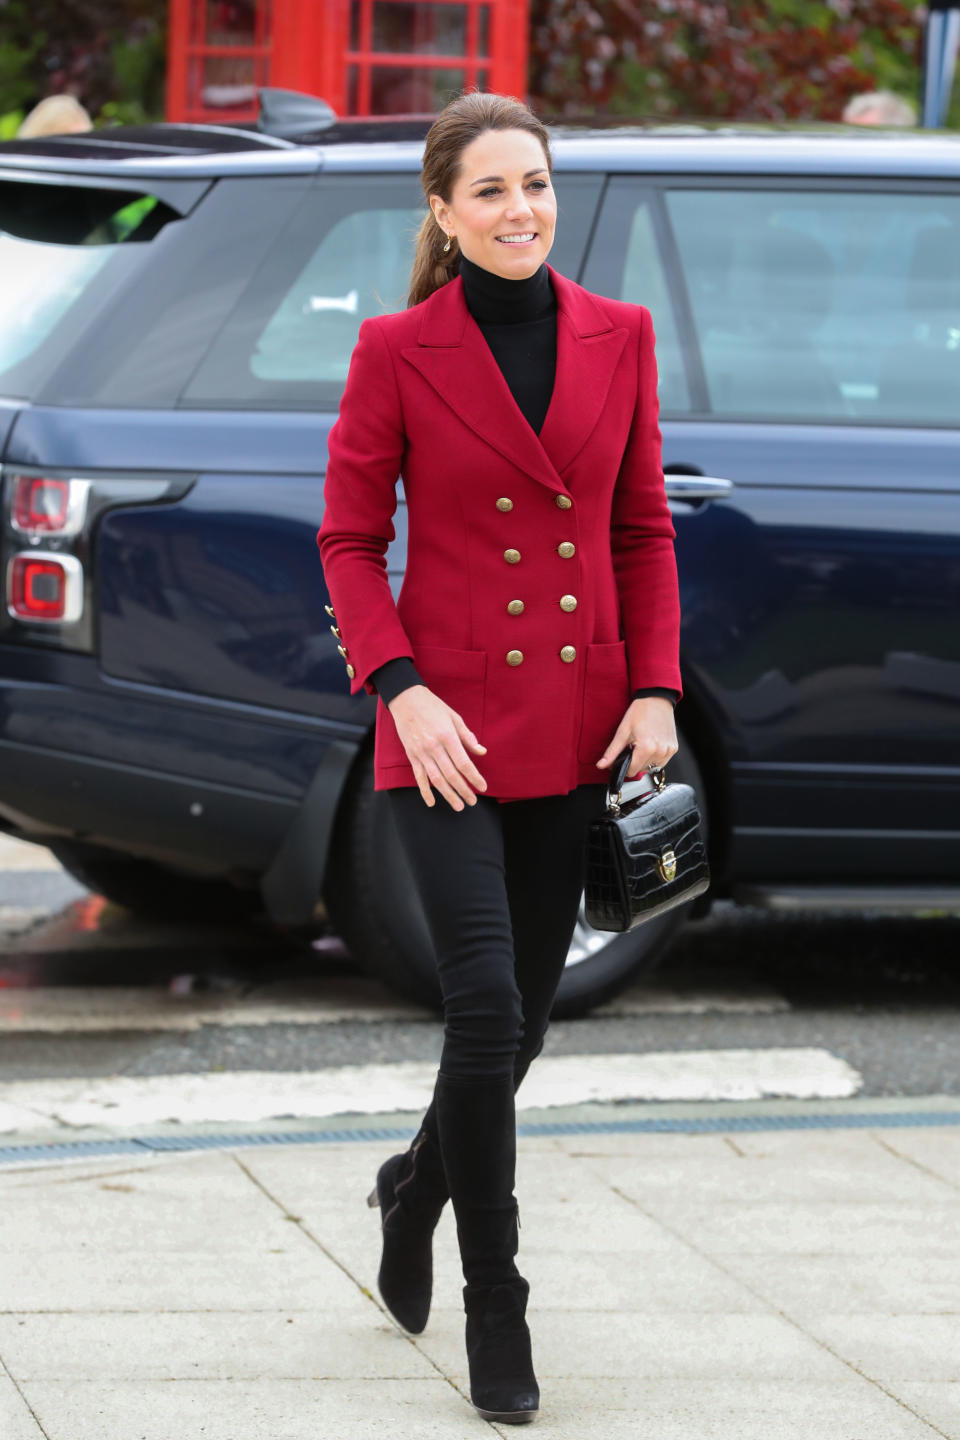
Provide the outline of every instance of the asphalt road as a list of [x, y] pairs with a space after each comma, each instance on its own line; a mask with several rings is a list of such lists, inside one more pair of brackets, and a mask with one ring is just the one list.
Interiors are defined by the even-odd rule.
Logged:
[[[332, 1106], [343, 1088], [352, 1108], [369, 1109], [392, 1080], [421, 1086], [439, 1058], [443, 1032], [437, 1015], [406, 1003], [360, 974], [334, 936], [308, 947], [285, 941], [266, 929], [143, 924], [66, 877], [46, 850], [0, 838], [0, 1112], [4, 1094], [29, 1107], [32, 1083], [63, 1104], [63, 1081], [122, 1086], [146, 1103], [151, 1078], [170, 1093], [170, 1077], [192, 1077], [198, 1116], [225, 1076], [286, 1085], [282, 1103], [290, 1105], [292, 1078], [325, 1077]], [[739, 909], [721, 902], [706, 921], [687, 928], [659, 969], [589, 1019], [553, 1023], [538, 1067], [559, 1093], [617, 1098], [777, 1095], [923, 1096], [959, 1094], [960, 916], [906, 917], [867, 912], [813, 917]]]

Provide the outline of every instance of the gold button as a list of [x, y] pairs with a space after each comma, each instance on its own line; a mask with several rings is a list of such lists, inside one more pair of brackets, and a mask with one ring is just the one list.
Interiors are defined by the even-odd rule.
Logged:
[[572, 505], [572, 499], [568, 496], [561, 494], [557, 494], [555, 498], [555, 502], [558, 507], [562, 509], [569, 509]]
[[347, 654], [346, 649], [342, 645], [338, 645], [337, 648], [342, 657], [346, 658]]
[[346, 673], [351, 679], [355, 677], [356, 672], [355, 669], [351, 663], [346, 664]]
[[324, 608], [331, 617], [335, 619], [335, 613], [333, 609], [329, 604], [325, 604]]
[[519, 665], [523, 660], [523, 653], [519, 650], [511, 650], [506, 653], [506, 660], [509, 665], [514, 666]]
[[512, 564], [516, 563], [521, 559], [521, 555], [518, 550], [511, 548], [504, 551], [504, 557], [507, 562]]
[[523, 601], [519, 600], [511, 600], [506, 607], [509, 613], [514, 615], [522, 613], [525, 607]]
[[573, 611], [576, 607], [578, 602], [576, 597], [567, 593], [561, 597], [559, 601], [560, 606], [563, 610], [568, 612]]
[[558, 547], [558, 552], [562, 557], [567, 558], [572, 557], [575, 553], [575, 546], [573, 542], [562, 542]]
[[332, 625], [329, 627], [331, 632], [339, 638], [337, 639], [342, 639], [342, 635], [340, 629], [336, 625]]
[[574, 646], [570, 645], [565, 645], [560, 651], [560, 658], [566, 662], [572, 662], [576, 657], [576, 651]]
[[513, 506], [513, 501], [507, 497], [501, 497], [496, 500], [496, 505], [499, 510], [506, 512], [512, 510]]

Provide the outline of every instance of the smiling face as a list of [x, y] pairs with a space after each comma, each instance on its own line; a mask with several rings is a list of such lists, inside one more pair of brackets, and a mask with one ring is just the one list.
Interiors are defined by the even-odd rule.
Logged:
[[461, 170], [448, 203], [434, 193], [429, 200], [440, 227], [455, 238], [467, 259], [503, 277], [517, 279], [533, 275], [552, 248], [556, 224], [557, 202], [542, 146], [536, 136], [524, 130], [489, 130], [476, 137], [461, 153]]

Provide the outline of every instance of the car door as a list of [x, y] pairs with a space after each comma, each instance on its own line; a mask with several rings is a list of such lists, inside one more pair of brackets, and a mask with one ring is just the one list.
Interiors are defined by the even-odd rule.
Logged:
[[731, 780], [731, 879], [954, 879], [960, 871], [960, 629], [955, 622], [960, 602], [960, 194], [955, 184], [679, 176], [675, 178], [612, 176], [585, 273], [587, 287], [651, 307], [657, 332], [665, 470], [726, 477], [735, 484], [729, 497], [676, 520], [687, 691], [717, 725]]

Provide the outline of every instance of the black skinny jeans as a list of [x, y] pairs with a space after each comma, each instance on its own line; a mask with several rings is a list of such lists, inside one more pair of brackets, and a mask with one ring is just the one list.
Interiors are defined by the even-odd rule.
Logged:
[[[475, 804], [456, 811], [435, 792], [435, 806], [427, 806], [417, 786], [385, 791], [420, 897], [436, 952], [444, 1015], [444, 1037], [439, 1073], [464, 1080], [492, 1079], [513, 1073], [516, 1087], [543, 1045], [549, 1017], [569, 949], [584, 884], [586, 827], [605, 810], [606, 782], [583, 784], [569, 793], [501, 803], [480, 793]], [[433, 1103], [423, 1124], [436, 1136]]]

